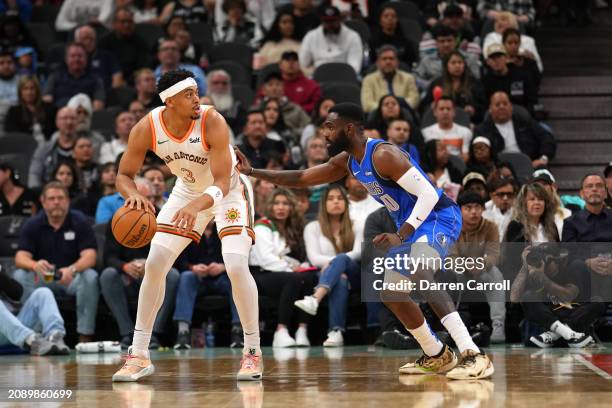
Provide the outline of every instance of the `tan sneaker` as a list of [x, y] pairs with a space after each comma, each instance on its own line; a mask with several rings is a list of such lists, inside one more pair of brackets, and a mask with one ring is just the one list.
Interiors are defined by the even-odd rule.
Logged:
[[113, 375], [112, 381], [129, 382], [137, 381], [141, 378], [147, 376], [152, 375], [155, 371], [154, 367], [150, 360], [137, 356], [132, 353], [132, 347], [129, 347], [124, 366]]
[[257, 381], [262, 379], [263, 375], [263, 360], [261, 354], [257, 356], [255, 349], [249, 349], [243, 356], [240, 369], [237, 374], [237, 380], [242, 381]]
[[399, 369], [400, 374], [431, 374], [444, 373], [454, 368], [457, 364], [458, 360], [456, 355], [452, 349], [445, 344], [444, 347], [440, 353], [436, 356], [428, 356], [424, 354], [413, 363], [407, 363]]
[[446, 374], [447, 378], [459, 380], [467, 380], [482, 379], [490, 377], [494, 372], [494, 368], [490, 359], [483, 353], [478, 353], [472, 350], [466, 350], [461, 355], [461, 360], [457, 366]]

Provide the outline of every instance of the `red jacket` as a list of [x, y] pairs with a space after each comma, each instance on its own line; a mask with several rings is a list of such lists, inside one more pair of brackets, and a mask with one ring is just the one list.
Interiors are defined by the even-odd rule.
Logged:
[[321, 97], [321, 91], [317, 82], [307, 78], [301, 73], [293, 80], [284, 80], [284, 92], [288, 99], [296, 104], [301, 106], [306, 112], [310, 114]]

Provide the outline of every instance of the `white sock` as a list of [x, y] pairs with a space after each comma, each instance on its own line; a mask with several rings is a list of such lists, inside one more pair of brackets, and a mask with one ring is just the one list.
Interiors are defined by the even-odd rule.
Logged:
[[149, 353], [148, 349], [150, 341], [151, 335], [153, 333], [135, 329], [132, 345], [132, 353], [137, 356], [148, 359], [149, 357]]
[[178, 329], [179, 333], [188, 333], [189, 331], [189, 325], [187, 322], [183, 321], [178, 321]]
[[35, 338], [37, 333], [34, 332], [25, 339], [24, 343], [28, 345], [29, 346], [31, 346]]
[[553, 331], [548, 331], [544, 333], [548, 333], [550, 336], [554, 341], [558, 340], [561, 336], [555, 332]]
[[433, 332], [429, 326], [426, 319], [423, 324], [419, 327], [415, 329], [407, 329], [417, 341], [423, 350], [424, 353], [429, 356], [434, 356], [439, 354], [444, 346]]
[[566, 340], [569, 340], [573, 338], [576, 338], [580, 336], [580, 334], [574, 331], [568, 326], [557, 320], [550, 327], [551, 331], [562, 337]]
[[474, 343], [469, 333], [458, 312], [455, 311], [441, 318], [441, 322], [444, 326], [454, 341], [461, 354], [462, 353], [467, 350], [471, 350], [480, 353], [480, 349]]

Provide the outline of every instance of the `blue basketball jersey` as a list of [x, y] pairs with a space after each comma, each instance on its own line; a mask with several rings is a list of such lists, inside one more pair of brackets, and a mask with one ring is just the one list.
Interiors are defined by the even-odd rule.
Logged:
[[[383, 143], [388, 143], [381, 139], [372, 139], [368, 138], [366, 145], [366, 150], [363, 159], [360, 164], [353, 156], [349, 156], [348, 167], [350, 171], [358, 181], [362, 183], [372, 197], [377, 201], [386, 207], [399, 229], [408, 218], [413, 210], [418, 197], [409, 193], [391, 179], [384, 178], [377, 173], [373, 163], [373, 155], [377, 147]], [[454, 202], [445, 195], [441, 189], [436, 188], [439, 199], [436, 205], [424, 222], [433, 221], [436, 217], [437, 213], [449, 207], [456, 206]], [[411, 161], [411, 165], [416, 168], [422, 174], [425, 179], [429, 181], [428, 177], [418, 164], [411, 160], [409, 154], [400, 149]]]

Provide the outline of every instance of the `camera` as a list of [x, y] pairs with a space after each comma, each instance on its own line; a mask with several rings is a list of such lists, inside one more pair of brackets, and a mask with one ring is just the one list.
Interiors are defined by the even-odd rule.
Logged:
[[527, 255], [525, 261], [529, 266], [534, 267], [539, 267], [543, 263], [545, 268], [549, 262], [554, 261], [559, 262], [561, 255], [558, 244], [541, 244], [532, 248]]

